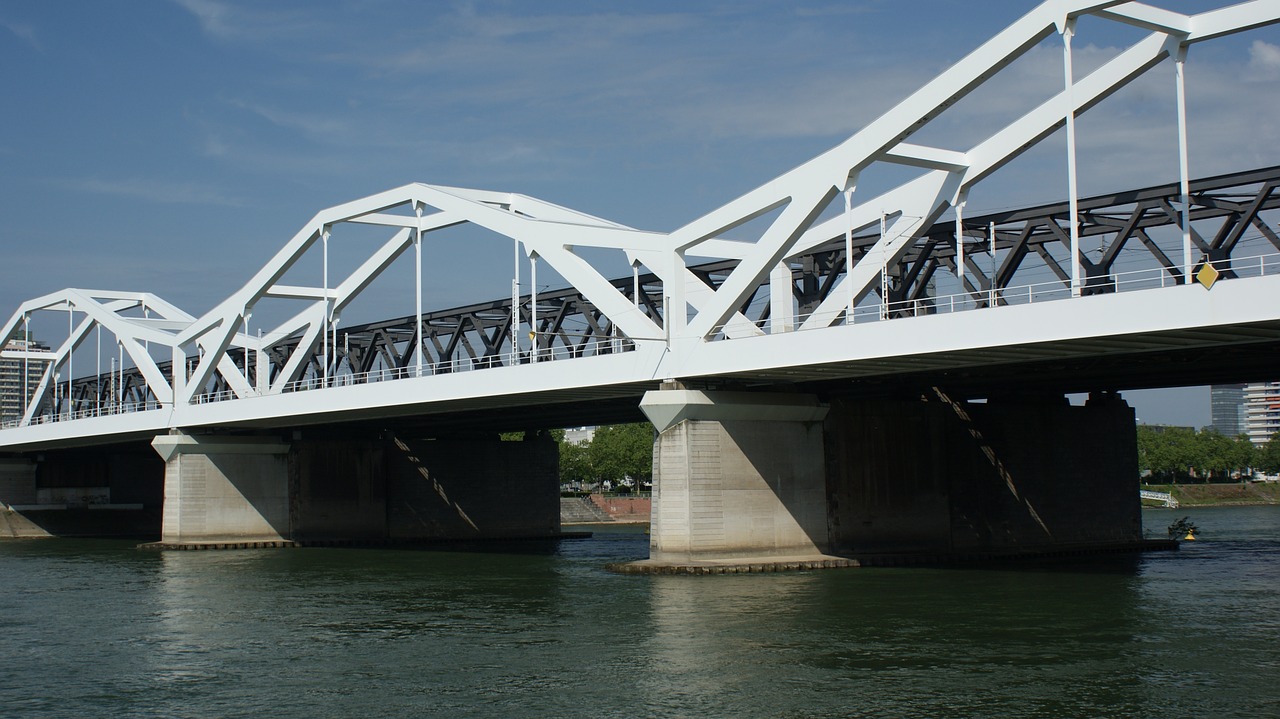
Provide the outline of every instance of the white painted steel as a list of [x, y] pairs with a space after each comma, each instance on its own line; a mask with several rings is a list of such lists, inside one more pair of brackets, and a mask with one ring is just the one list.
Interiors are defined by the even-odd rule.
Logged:
[[[20, 426], [0, 430], [0, 446], [22, 446], [86, 437], [204, 425], [318, 421], [374, 412], [403, 413], [515, 395], [648, 383], [667, 378], [756, 372], [1015, 344], [1146, 333], [1165, 328], [1280, 320], [1280, 309], [1269, 309], [1280, 282], [1273, 274], [1280, 262], [1258, 258], [1256, 276], [1224, 283], [1209, 293], [1197, 286], [1168, 286], [1164, 272], [1116, 277], [1116, 295], [1080, 297], [1078, 230], [1071, 222], [1070, 282], [990, 289], [990, 301], [1014, 305], [977, 312], [972, 294], [944, 296], [906, 306], [889, 305], [885, 267], [894, 263], [947, 208], [956, 208], [957, 280], [964, 283], [963, 206], [971, 187], [1061, 127], [1068, 128], [1070, 202], [1075, 206], [1074, 119], [1171, 55], [1176, 59], [1184, 214], [1187, 177], [1183, 69], [1187, 46], [1280, 20], [1280, 0], [1255, 0], [1190, 16], [1130, 1], [1051, 0], [1044, 2], [843, 143], [669, 234], [638, 230], [525, 195], [415, 183], [323, 210], [312, 218], [240, 289], [198, 319], [148, 293], [66, 290], [28, 301], [0, 328], [0, 345], [24, 331], [33, 312], [66, 311], [71, 322], [66, 341], [39, 359], [51, 360]], [[467, 223], [513, 239], [512, 298], [520, 304], [520, 252], [529, 257], [531, 275], [540, 259], [586, 297], [613, 327], [622, 353], [568, 360], [532, 338], [529, 364], [518, 364], [518, 308], [513, 308], [511, 365], [475, 373], [467, 362], [436, 369], [423, 362], [420, 334], [410, 369], [383, 376], [356, 375], [338, 368], [336, 330], [344, 309], [412, 246], [415, 265], [415, 316], [422, 321], [422, 253], [436, 231]], [[910, 143], [912, 136], [1055, 31], [1063, 35], [1065, 83], [1048, 100], [965, 149]], [[155, 405], [129, 411], [123, 397], [72, 421], [52, 422], [35, 414], [64, 371], [71, 380], [73, 352], [96, 327], [115, 336], [121, 356], [140, 370]], [[882, 221], [882, 237], [857, 264], [851, 258], [842, 281], [808, 317], [796, 316], [782, 262], [826, 243], [872, 227]], [[1148, 35], [1082, 78], [1073, 77], [1070, 52], [1078, 18], [1087, 15], [1144, 28]], [[642, 264], [662, 281], [665, 306], [662, 327], [647, 315], [636, 297], [628, 298], [579, 252], [587, 247], [623, 251], [637, 279]], [[388, 229], [393, 234], [345, 278], [329, 278], [328, 246], [349, 225]], [[914, 178], [875, 197], [853, 197], [859, 174], [877, 162], [919, 169]], [[291, 318], [251, 336], [247, 324], [256, 304], [266, 298], [298, 304]], [[320, 288], [282, 284], [282, 280], [319, 241], [324, 258]], [[688, 257], [738, 260], [720, 286], [712, 289], [688, 269]], [[774, 311], [770, 326], [756, 326], [738, 310], [766, 284]], [[258, 378], [254, 385], [230, 357], [232, 350], [253, 357]], [[305, 364], [319, 342], [325, 359], [318, 378], [307, 376]], [[269, 382], [271, 355], [300, 337]], [[847, 209], [819, 222], [838, 192], [846, 194]], [[174, 364], [166, 375], [152, 356], [153, 351]], [[534, 319], [538, 292], [534, 274], [529, 295]], [[883, 321], [902, 312], [939, 314]], [[754, 219], [765, 227], [753, 237], [746, 234]], [[216, 378], [230, 390], [211, 395]], [[1236, 257], [1231, 268], [1240, 274], [1247, 263]], [[879, 288], [883, 301], [868, 302]]]

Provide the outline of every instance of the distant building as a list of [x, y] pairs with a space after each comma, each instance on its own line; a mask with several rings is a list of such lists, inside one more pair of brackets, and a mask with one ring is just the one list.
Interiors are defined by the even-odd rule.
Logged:
[[593, 438], [596, 428], [594, 427], [580, 427], [582, 428], [566, 429], [565, 431], [564, 440], [571, 443], [585, 445], [589, 444]]
[[1244, 388], [1246, 423], [1245, 433], [1256, 446], [1267, 443], [1273, 435], [1280, 431], [1280, 381], [1250, 383]]
[[1247, 418], [1245, 396], [1245, 384], [1212, 385], [1210, 389], [1211, 417], [1210, 427], [1227, 437], [1235, 437], [1246, 432], [1246, 422]]
[[[48, 364], [48, 360], [36, 360], [17, 357], [0, 357], [0, 422], [16, 421], [22, 419], [27, 403], [37, 388]], [[3, 347], [3, 351], [50, 351], [49, 347], [35, 341], [23, 340], [12, 340]], [[26, 374], [24, 382], [24, 366]]]

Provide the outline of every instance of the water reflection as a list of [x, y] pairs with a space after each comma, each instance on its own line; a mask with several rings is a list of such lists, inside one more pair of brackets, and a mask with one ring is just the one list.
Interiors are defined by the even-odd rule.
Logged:
[[805, 615], [812, 611], [813, 595], [820, 582], [817, 574], [698, 577], [651, 577], [649, 612], [653, 636], [643, 645], [647, 667], [637, 688], [652, 706], [689, 710], [719, 705], [728, 697], [753, 696], [766, 690], [775, 661], [796, 661], [804, 627], [813, 620]]
[[718, 577], [640, 577], [609, 574], [603, 564], [643, 556], [648, 544], [640, 531], [620, 530], [534, 554], [331, 549], [151, 554], [117, 543], [0, 544], [0, 623], [5, 631], [6, 662], [0, 662], [0, 704], [6, 717], [153, 716], [271, 716], [283, 719], [350, 716], [745, 717], [1025, 716], [1030, 717], [1269, 716], [1280, 703], [1280, 594], [1280, 507], [1192, 515], [1208, 539], [1176, 552], [1146, 555], [1137, 567], [1090, 564], [1033, 569], [893, 569]]
[[656, 577], [652, 587], [650, 611], [655, 634], [646, 646], [650, 667], [639, 687], [656, 706], [723, 713], [730, 706], [779, 706], [807, 716], [991, 715], [1062, 716], [1092, 711], [1115, 715], [1143, 706], [1140, 669], [1127, 649], [1143, 626], [1133, 573], [1030, 572], [920, 569], [916, 570], [858, 570], [772, 577]]

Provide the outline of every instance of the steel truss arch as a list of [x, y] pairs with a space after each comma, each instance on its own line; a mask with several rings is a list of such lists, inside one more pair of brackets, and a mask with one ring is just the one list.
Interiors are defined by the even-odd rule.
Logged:
[[[362, 376], [380, 367], [405, 376], [450, 373], [461, 367], [523, 362], [515, 333], [526, 324], [532, 332], [528, 362], [548, 351], [611, 353], [636, 350], [650, 360], [648, 379], [680, 377], [705, 344], [852, 324], [861, 301], [878, 296], [880, 320], [928, 297], [930, 281], [949, 273], [973, 303], [1008, 301], [999, 295], [1032, 254], [1073, 296], [1106, 290], [1124, 246], [1143, 245], [1173, 283], [1187, 283], [1196, 252], [1208, 262], [1225, 262], [1251, 226], [1280, 250], [1280, 239], [1257, 215], [1275, 207], [1274, 177], [1256, 199], [1237, 201], [1205, 191], [1193, 201], [1185, 168], [1177, 192], [1160, 191], [1120, 217], [1074, 196], [1043, 218], [1023, 218], [958, 218], [950, 233], [937, 222], [948, 209], [961, 210], [972, 187], [1064, 126], [1071, 143], [1073, 120], [1170, 56], [1181, 65], [1191, 44], [1280, 21], [1280, 0], [1256, 0], [1188, 16], [1132, 1], [1047, 0], [836, 147], [670, 233], [639, 230], [518, 193], [412, 183], [320, 211], [243, 285], [210, 311], [196, 318], [149, 294], [67, 290], [24, 303], [0, 330], [0, 344], [16, 337], [30, 313], [60, 310], [82, 315], [64, 344], [49, 353], [50, 370], [22, 419], [28, 424], [49, 407], [51, 379], [97, 327], [116, 336], [133, 368], [114, 390], [117, 399], [127, 392], [179, 410], [210, 401], [288, 393], [308, 381], [325, 386], [340, 372]], [[572, 288], [561, 293], [532, 292], [512, 300], [440, 312], [416, 311], [407, 330], [396, 320], [347, 329], [340, 352], [336, 328], [345, 310], [391, 265], [439, 231], [467, 223], [514, 240], [517, 257], [549, 264]], [[1055, 32], [1063, 36], [1064, 79], [1041, 105], [1011, 119], [987, 138], [962, 148], [925, 146], [911, 140], [943, 113]], [[326, 245], [347, 224], [383, 229], [390, 234], [348, 274], [336, 281], [296, 285], [283, 282], [316, 245]], [[1132, 25], [1149, 33], [1082, 78], [1072, 76], [1070, 50], [1078, 19], [1087, 16]], [[858, 178], [878, 163], [912, 168], [916, 177], [873, 198], [857, 195]], [[633, 278], [609, 279], [578, 251], [587, 248], [623, 252], [635, 271]], [[291, 303], [288, 318], [252, 337], [246, 329], [257, 305], [267, 300]], [[964, 254], [965, 243], [980, 247], [983, 221], [992, 227], [988, 248], [1007, 252], [1002, 265], [987, 271]], [[1146, 234], [1153, 226], [1180, 224], [1188, 247], [1173, 258]], [[1079, 240], [1108, 233], [1117, 238], [1095, 257], [1084, 257]], [[1228, 218], [1212, 235], [1191, 226], [1210, 218]], [[828, 212], [842, 192], [849, 202], [845, 213]], [[91, 396], [83, 382], [67, 403]]]

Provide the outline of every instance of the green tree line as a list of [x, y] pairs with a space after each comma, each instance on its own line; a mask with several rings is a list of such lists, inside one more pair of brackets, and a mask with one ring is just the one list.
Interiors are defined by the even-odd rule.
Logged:
[[628, 477], [645, 483], [652, 480], [653, 427], [647, 423], [636, 424], [606, 425], [597, 428], [590, 442], [581, 444], [564, 441], [560, 442], [560, 472], [561, 482], [580, 482], [587, 485], [610, 480], [615, 486]]
[[1253, 471], [1272, 473], [1280, 472], [1280, 433], [1263, 447], [1257, 447], [1243, 434], [1236, 437], [1228, 437], [1211, 428], [1196, 430], [1180, 427], [1156, 427], [1140, 425], [1136, 428], [1140, 471], [1150, 472], [1152, 480], [1161, 483], [1192, 482], [1223, 482], [1232, 481]]

